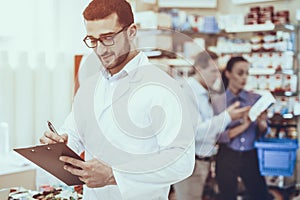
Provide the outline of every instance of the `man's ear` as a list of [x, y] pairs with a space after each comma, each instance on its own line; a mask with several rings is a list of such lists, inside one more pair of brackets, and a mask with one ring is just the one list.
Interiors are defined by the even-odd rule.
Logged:
[[135, 24], [131, 24], [128, 28], [128, 36], [131, 37], [135, 37], [137, 32], [137, 28]]
[[228, 79], [230, 79], [230, 74], [227, 69], [226, 71], [225, 69], [225, 77]]

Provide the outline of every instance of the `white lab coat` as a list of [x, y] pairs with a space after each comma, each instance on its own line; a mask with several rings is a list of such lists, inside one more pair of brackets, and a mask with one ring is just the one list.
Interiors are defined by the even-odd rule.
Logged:
[[[123, 199], [142, 200], [167, 200], [170, 185], [180, 181], [192, 174], [194, 163], [194, 134], [186, 105], [183, 94], [176, 82], [163, 72], [150, 64], [144, 53], [140, 53], [132, 60], [117, 74], [109, 78], [101, 72], [90, 78], [80, 86], [74, 101], [73, 110], [60, 131], [69, 133], [69, 146], [78, 152], [85, 150], [87, 160], [95, 157], [109, 164], [112, 168], [117, 185], [98, 188], [84, 188], [84, 199], [119, 200]], [[150, 131], [149, 124], [163, 125], [163, 130], [157, 134], [153, 134], [148, 138], [132, 137], [129, 129], [129, 135], [124, 132], [132, 126], [126, 127], [126, 123], [131, 123], [137, 126], [134, 130]], [[129, 90], [137, 85], [142, 86], [146, 77], [149, 81], [162, 80], [165, 86], [161, 87], [156, 84], [151, 84], [146, 87], [139, 87], [141, 93]], [[154, 105], [164, 109], [164, 114], [155, 115], [155, 119], [151, 118], [151, 109]], [[139, 67], [146, 67], [150, 69], [149, 73], [155, 72], [155, 77], [147, 77], [139, 73]], [[171, 96], [175, 93], [180, 100], [182, 116], [176, 116], [176, 99]], [[128, 116], [118, 118], [122, 114], [128, 112]], [[168, 88], [174, 88], [173, 93], [169, 92]], [[129, 102], [124, 109], [124, 101]], [[129, 122], [123, 119], [131, 118]], [[138, 69], [138, 73], [131, 72]]]
[[219, 133], [225, 130], [226, 126], [231, 122], [231, 118], [226, 110], [215, 116], [212, 105], [215, 102], [209, 103], [209, 94], [207, 90], [193, 77], [188, 77], [187, 82], [189, 88], [192, 92], [192, 96], [189, 99], [195, 100], [190, 104], [195, 104], [194, 107], [198, 114], [195, 130], [195, 151], [197, 156], [204, 157], [208, 157], [212, 156], [216, 154], [216, 150], [215, 146], [219, 136]]

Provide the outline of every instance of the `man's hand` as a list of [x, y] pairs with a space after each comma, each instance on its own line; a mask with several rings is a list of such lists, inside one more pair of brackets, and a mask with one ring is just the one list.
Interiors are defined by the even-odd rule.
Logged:
[[67, 164], [64, 167], [64, 169], [75, 175], [90, 188], [103, 187], [107, 185], [116, 185], [116, 180], [115, 182], [114, 176], [112, 172], [112, 168], [106, 165], [100, 161], [96, 159], [94, 159], [87, 161], [82, 161], [66, 156], [61, 156], [59, 159]]
[[62, 134], [60, 135], [56, 133], [50, 131], [47, 131], [43, 133], [45, 134], [40, 138], [40, 143], [45, 144], [52, 144], [61, 142], [66, 144], [68, 140], [68, 135], [66, 134]]
[[227, 108], [227, 112], [228, 112], [232, 120], [235, 120], [243, 118], [244, 115], [248, 114], [248, 110], [249, 111], [251, 107], [250, 106], [246, 106], [242, 108], [239, 108], [240, 104], [240, 102], [236, 102], [234, 103]]

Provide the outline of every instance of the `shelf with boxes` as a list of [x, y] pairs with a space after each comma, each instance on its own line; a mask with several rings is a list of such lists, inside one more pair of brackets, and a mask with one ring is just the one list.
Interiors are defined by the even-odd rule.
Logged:
[[204, 16], [197, 13], [187, 12], [182, 9], [159, 8], [158, 12], [170, 16], [169, 25], [175, 32], [179, 32], [187, 36], [186, 37], [175, 35], [172, 42], [173, 51], [177, 53], [181, 53], [188, 59], [191, 51], [187, 44], [193, 40], [197, 40], [200, 44], [199, 46], [216, 52], [221, 55], [220, 62], [221, 70], [232, 54], [242, 54], [255, 62], [250, 71], [251, 74], [273, 74], [282, 72], [284, 74], [294, 74], [293, 67], [295, 58], [295, 26], [290, 24], [290, 20], [289, 12], [284, 10], [274, 10], [273, 6], [267, 6], [265, 7], [251, 7], [247, 15], [238, 14], [211, 16]]
[[[299, 119], [296, 116], [300, 115], [300, 110], [298, 81], [299, 71], [297, 66], [299, 58], [299, 27], [294, 25], [290, 24], [289, 12], [285, 11], [279, 11], [275, 12], [271, 6], [268, 8], [254, 8], [247, 16], [234, 14], [221, 16], [200, 16], [196, 14], [185, 13], [180, 10], [160, 10], [171, 15], [173, 29], [181, 32], [191, 38], [202, 38], [205, 42], [204, 47], [219, 54], [219, 66], [222, 70], [231, 56], [239, 55], [245, 57], [251, 64], [250, 73], [247, 89], [252, 90], [267, 90], [272, 92], [276, 99], [276, 103], [271, 106], [268, 110], [268, 115], [270, 123], [271, 133], [265, 141], [260, 141], [257, 147], [260, 152], [259, 160], [262, 174], [267, 175], [276, 176], [276, 178], [270, 177], [273, 181], [272, 185], [277, 187], [284, 188], [290, 186], [295, 186], [296, 178], [296, 174], [292, 177], [295, 164], [295, 157], [298, 146], [298, 123]], [[177, 38], [173, 38], [173, 49], [176, 53], [178, 49], [185, 53], [184, 48], [185, 41], [181, 41]], [[277, 185], [278, 176], [280, 180]], [[178, 48], [181, 44], [184, 47]], [[284, 159], [276, 159], [280, 157]]]
[[293, 66], [293, 62], [296, 50], [295, 27], [287, 30], [278, 29], [275, 25], [274, 29], [257, 32], [242, 32], [228, 33], [223, 36], [217, 38], [216, 46], [208, 47], [222, 55], [226, 63], [226, 56], [228, 60], [231, 54], [241, 54], [246, 57], [251, 61], [255, 61], [253, 67], [264, 68], [276, 68], [280, 66], [280, 68], [283, 64], [285, 68], [290, 68]]
[[[258, 151], [260, 171], [263, 176], [273, 176], [280, 177], [280, 183], [273, 185], [280, 188], [287, 188], [296, 184], [296, 176], [294, 172], [296, 160], [296, 154], [298, 146], [298, 130], [299, 100], [299, 90], [298, 86], [299, 82], [299, 71], [297, 66], [299, 48], [296, 42], [300, 34], [296, 31], [299, 27], [289, 24], [283, 24], [277, 25], [278, 21], [273, 21], [271, 12], [269, 21], [261, 25], [259, 20], [255, 22], [246, 21], [245, 25], [241, 26], [236, 26], [239, 28], [225, 28], [226, 36], [218, 37], [216, 47], [210, 48], [221, 54], [219, 62], [221, 67], [225, 66], [230, 57], [238, 55], [247, 59], [251, 65], [249, 72], [249, 78], [247, 82], [247, 89], [259, 92], [266, 90], [271, 91], [277, 101], [268, 109], [270, 132], [267, 136], [268, 137], [255, 142]], [[288, 17], [282, 18], [282, 23], [289, 23]]]
[[258, 92], [266, 90], [270, 91], [275, 97], [276, 101], [268, 110], [268, 115], [270, 120], [271, 132], [269, 137], [297, 139], [297, 120], [296, 116], [300, 114], [299, 111], [298, 80], [297, 55], [296, 34], [296, 26], [292, 25], [273, 25], [272, 28], [265, 26], [265, 31], [261, 25], [246, 25], [249, 26], [255, 26], [248, 31], [244, 30], [234, 32], [224, 33], [217, 38], [216, 46], [209, 47], [210, 50], [217, 52], [220, 56], [218, 61], [221, 71], [232, 56], [242, 56], [249, 61], [250, 65], [249, 74], [246, 89]]
[[[221, 69], [224, 67], [231, 56], [239, 55], [245, 57], [251, 64], [249, 71], [250, 75], [246, 89], [251, 90], [269, 90], [276, 98], [276, 102], [269, 110], [269, 116], [271, 119], [274, 115], [279, 113], [283, 119], [289, 119], [300, 114], [299, 110], [298, 85], [298, 72], [296, 59], [295, 28], [284, 29], [284, 25], [276, 25], [274, 30], [269, 30], [261, 32], [247, 33], [244, 32], [240, 33], [222, 33], [211, 35], [209, 36], [217, 38], [217, 43], [215, 47], [209, 48], [220, 54], [218, 62]], [[179, 56], [177, 53], [172, 54], [172, 58], [178, 57], [175, 59], [166, 59], [158, 58], [160, 63], [163, 61], [168, 66], [177, 70], [183, 73], [178, 75], [188, 76], [192, 70], [191, 66], [193, 61]], [[241, 47], [242, 43], [236, 43], [237, 47], [235, 48], [232, 47], [236, 41], [243, 41], [248, 45], [247, 49]], [[274, 49], [264, 48], [264, 43], [273, 44]], [[201, 33], [188, 33], [193, 35], [196, 37], [207, 34]], [[173, 37], [173, 49], [177, 42], [178, 44], [179, 39]], [[252, 48], [253, 44], [258, 45], [259, 43], [262, 49]], [[224, 37], [227, 37], [228, 43], [224, 42]], [[219, 51], [223, 49], [228, 51]]]

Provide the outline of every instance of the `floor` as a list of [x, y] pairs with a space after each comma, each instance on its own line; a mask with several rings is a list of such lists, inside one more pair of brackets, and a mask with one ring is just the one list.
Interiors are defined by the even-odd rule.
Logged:
[[[270, 193], [272, 194], [274, 198], [273, 200], [285, 200], [281, 193], [276, 190], [271, 190], [270, 188]], [[289, 200], [300, 200], [300, 192], [298, 191], [294, 191], [296, 192], [292, 195], [291, 196]], [[169, 196], [169, 200], [176, 200], [176, 195], [174, 190], [171, 186], [171, 188]], [[207, 195], [201, 200], [217, 200], [217, 198], [215, 197], [210, 197]], [[236, 199], [239, 200], [247, 200], [247, 198], [244, 198], [240, 196]]]
[[[291, 185], [292, 186], [287, 189], [283, 190], [278, 187], [274, 186], [273, 187], [271, 186], [273, 182], [268, 182], [272, 180], [267, 178], [266, 176], [266, 180], [269, 187], [269, 191], [272, 195], [274, 199], [272, 200], [300, 200], [300, 187], [296, 187]], [[202, 200], [217, 200], [219, 199], [217, 193], [218, 193], [218, 189], [217, 184], [215, 179], [214, 166], [215, 165], [212, 165], [211, 176], [208, 177], [204, 191], [204, 194]], [[239, 184], [238, 185], [238, 191], [240, 191], [240, 196], [237, 197], [237, 200], [248, 200], [247, 195], [245, 195], [245, 188], [243, 184], [241, 179], [238, 179]], [[177, 200], [175, 192], [172, 186], [170, 192], [169, 196], [169, 200]], [[279, 178], [281, 177], [277, 177], [275, 180], [280, 180], [284, 180]]]

